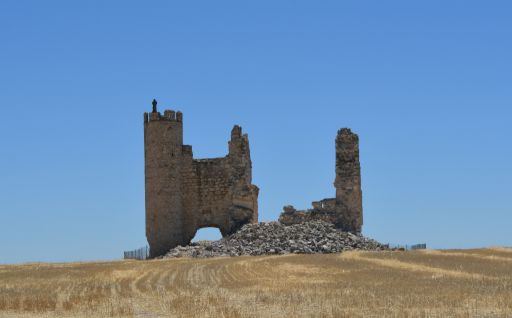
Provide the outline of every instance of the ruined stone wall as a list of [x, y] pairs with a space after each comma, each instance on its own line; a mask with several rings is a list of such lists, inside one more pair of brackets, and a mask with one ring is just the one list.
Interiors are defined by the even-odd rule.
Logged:
[[336, 175], [334, 185], [336, 189], [336, 198], [330, 198], [312, 202], [313, 208], [305, 210], [297, 210], [292, 206], [285, 206], [279, 218], [280, 222], [287, 225], [297, 224], [313, 220], [323, 220], [334, 224], [336, 228], [346, 231], [356, 233], [361, 233], [363, 221], [362, 216], [362, 198], [359, 155], [359, 151], [358, 136], [350, 131], [347, 127], [339, 130], [335, 141], [336, 155], [336, 165], [335, 169]]
[[322, 220], [334, 224], [336, 227], [341, 228], [340, 219], [338, 214], [336, 211], [335, 203], [336, 199], [334, 198], [330, 198], [319, 201], [312, 202], [313, 208], [305, 210], [296, 210], [293, 206], [289, 205], [284, 207], [279, 219], [280, 222], [287, 225], [297, 224], [315, 220]]
[[214, 159], [192, 160], [193, 174], [187, 177], [194, 182], [193, 188], [186, 188], [185, 193], [192, 195], [192, 198], [188, 197], [184, 197], [184, 203], [186, 207], [184, 214], [187, 221], [185, 240], [188, 242], [192, 239], [199, 228], [206, 227], [216, 227], [220, 229], [222, 234], [225, 235], [227, 218], [228, 218], [227, 212], [232, 203], [230, 190], [230, 168], [225, 158], [218, 158]]
[[193, 159], [192, 146], [183, 144], [182, 114], [166, 110], [163, 117], [154, 108], [155, 112], [144, 115], [145, 140], [146, 215], [146, 233], [152, 257], [162, 255], [175, 246], [188, 244], [200, 227], [218, 227], [223, 235], [231, 234], [247, 223], [257, 222], [258, 216], [257, 206], [258, 188], [252, 184], [252, 168], [247, 134], [243, 135], [241, 127], [235, 126], [232, 131], [229, 146], [229, 153], [226, 157], [210, 159]]

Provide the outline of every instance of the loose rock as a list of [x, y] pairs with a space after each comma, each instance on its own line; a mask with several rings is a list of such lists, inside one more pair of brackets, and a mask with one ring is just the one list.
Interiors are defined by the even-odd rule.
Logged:
[[333, 224], [320, 220], [287, 226], [277, 222], [262, 222], [255, 224], [246, 224], [237, 232], [218, 241], [199, 241], [184, 247], [179, 246], [170, 250], [164, 257], [168, 258], [179, 257], [195, 257], [200, 258], [222, 256], [261, 255], [284, 254], [294, 253], [299, 254], [332, 253], [336, 253], [348, 250], [388, 250], [388, 246], [363, 236], [341, 231], [335, 228]]

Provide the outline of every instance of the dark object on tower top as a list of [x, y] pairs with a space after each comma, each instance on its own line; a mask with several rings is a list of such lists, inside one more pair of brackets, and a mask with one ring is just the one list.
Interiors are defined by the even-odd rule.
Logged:
[[157, 113], [157, 103], [156, 99], [153, 99], [152, 104], [153, 108], [152, 109], [152, 113]]

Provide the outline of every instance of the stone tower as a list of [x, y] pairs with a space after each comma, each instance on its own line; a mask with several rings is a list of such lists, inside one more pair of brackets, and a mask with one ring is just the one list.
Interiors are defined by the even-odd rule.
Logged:
[[336, 190], [336, 209], [340, 218], [341, 228], [346, 231], [355, 232], [361, 232], [363, 222], [362, 207], [362, 201], [361, 178], [359, 156], [359, 139], [357, 134], [352, 133], [350, 129], [346, 128], [342, 128], [338, 132], [335, 142], [336, 148], [336, 177], [334, 183]]
[[362, 231], [363, 218], [362, 211], [362, 199], [361, 180], [359, 156], [359, 143], [358, 136], [352, 132], [347, 128], [343, 128], [338, 131], [335, 141], [335, 151], [336, 155], [335, 172], [336, 175], [334, 183], [336, 190], [336, 198], [328, 198], [312, 202], [313, 209], [303, 210], [297, 210], [291, 206], [285, 206], [283, 211], [279, 217], [279, 221], [284, 224], [289, 225], [300, 223], [312, 220], [323, 220], [334, 224], [336, 228], [349, 232], [358, 233]]
[[183, 144], [183, 114], [165, 109], [163, 116], [157, 111], [154, 99], [152, 113], [144, 113], [145, 189], [146, 205], [146, 235], [150, 248], [150, 257], [163, 255], [172, 248], [189, 244], [198, 229], [204, 227], [218, 227], [224, 236], [233, 233], [246, 223], [255, 223], [258, 219], [257, 200], [259, 188], [252, 184], [252, 166], [250, 155], [248, 136], [242, 133], [241, 127], [237, 126], [232, 129], [228, 155], [220, 158], [193, 160], [192, 146]]

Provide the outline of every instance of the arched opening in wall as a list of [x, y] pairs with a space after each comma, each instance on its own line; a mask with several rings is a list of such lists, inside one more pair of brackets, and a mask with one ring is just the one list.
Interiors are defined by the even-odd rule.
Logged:
[[197, 230], [192, 242], [207, 240], [211, 241], [212, 240], [218, 240], [222, 238], [222, 235], [219, 229], [214, 227], [206, 227], [198, 230]]

